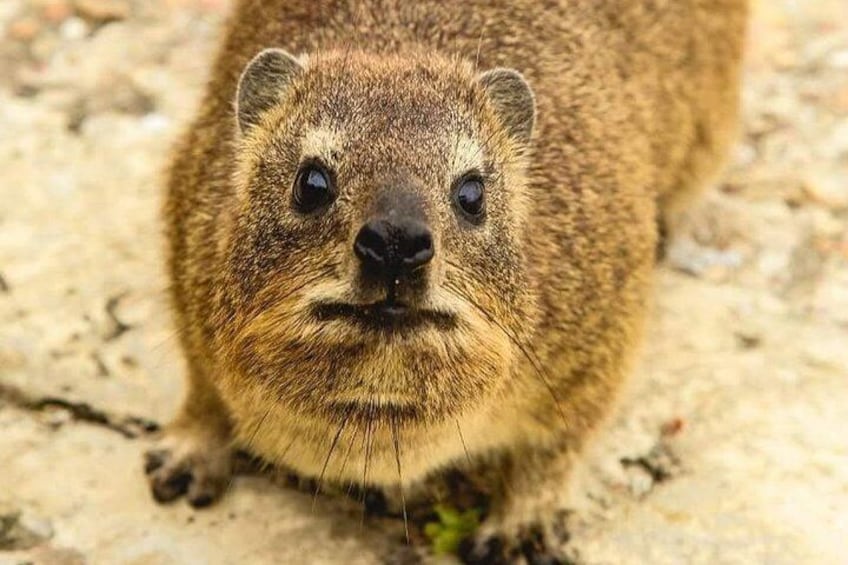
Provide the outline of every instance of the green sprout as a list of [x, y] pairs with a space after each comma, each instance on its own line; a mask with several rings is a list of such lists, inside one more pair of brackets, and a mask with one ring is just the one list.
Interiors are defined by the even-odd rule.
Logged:
[[480, 509], [470, 509], [461, 513], [457, 510], [444, 505], [437, 505], [433, 507], [439, 521], [428, 522], [424, 528], [424, 533], [429, 539], [434, 552], [438, 555], [453, 554], [457, 552], [461, 542], [472, 535], [479, 528]]

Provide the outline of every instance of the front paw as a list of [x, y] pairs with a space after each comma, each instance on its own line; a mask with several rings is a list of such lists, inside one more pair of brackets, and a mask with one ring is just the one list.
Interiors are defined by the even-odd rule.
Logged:
[[570, 565], [575, 562], [568, 558], [561, 549], [567, 538], [564, 532], [554, 533], [560, 528], [544, 527], [538, 524], [532, 524], [507, 529], [483, 526], [476, 536], [465, 541], [460, 547], [459, 556], [464, 563], [478, 565], [488, 564], [501, 565], [525, 563], [529, 565]]
[[154, 499], [160, 503], [170, 502], [184, 495], [193, 507], [198, 508], [210, 505], [222, 495], [230, 481], [232, 473], [232, 450], [226, 440], [191, 430], [176, 430], [171, 432], [155, 447], [145, 453], [144, 468]]

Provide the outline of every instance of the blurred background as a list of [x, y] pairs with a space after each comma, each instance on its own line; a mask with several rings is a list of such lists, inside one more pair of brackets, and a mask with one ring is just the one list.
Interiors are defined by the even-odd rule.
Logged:
[[[239, 477], [223, 503], [198, 513], [181, 504], [158, 508], [149, 498], [139, 458], [157, 425], [167, 422], [182, 398], [182, 368], [167, 310], [158, 212], [162, 169], [171, 143], [194, 111], [228, 0], [1, 0], [0, 11], [0, 565], [24, 563], [373, 563], [401, 548], [402, 527], [390, 519], [359, 524], [359, 509], [343, 501], [322, 498], [313, 512], [311, 497], [276, 486], [263, 476]], [[647, 344], [622, 412], [595, 458], [595, 471], [584, 487], [592, 505], [575, 523], [570, 552], [584, 563], [777, 563], [848, 564], [848, 205], [848, 1], [755, 0], [745, 74], [743, 131], [726, 175], [697, 212], [696, 243], [673, 251], [659, 269], [655, 303]]]

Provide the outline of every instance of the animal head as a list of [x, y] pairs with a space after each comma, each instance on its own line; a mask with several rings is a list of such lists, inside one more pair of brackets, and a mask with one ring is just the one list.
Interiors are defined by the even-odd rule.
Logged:
[[229, 306], [216, 340], [240, 379], [266, 386], [269, 401], [312, 416], [338, 418], [387, 416], [410, 422], [438, 421], [477, 407], [502, 389], [518, 354], [516, 342], [529, 331], [535, 312], [523, 251], [528, 193], [526, 169], [535, 116], [533, 92], [518, 72], [501, 68], [478, 73], [469, 63], [418, 53], [378, 55], [355, 51], [331, 51], [298, 58], [278, 48], [260, 52], [242, 72], [235, 102], [236, 153], [235, 204], [225, 230], [227, 282], [221, 297]]

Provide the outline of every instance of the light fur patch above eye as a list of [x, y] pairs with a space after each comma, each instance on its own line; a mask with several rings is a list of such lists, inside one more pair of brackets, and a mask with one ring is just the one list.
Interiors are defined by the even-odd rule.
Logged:
[[333, 167], [337, 166], [340, 152], [343, 146], [343, 135], [340, 131], [326, 127], [316, 127], [306, 131], [301, 144], [301, 154], [305, 156], [316, 157], [320, 158], [326, 165]]
[[468, 136], [460, 135], [456, 141], [451, 167], [452, 176], [458, 176], [470, 170], [482, 170], [485, 156], [479, 143], [474, 139]]

